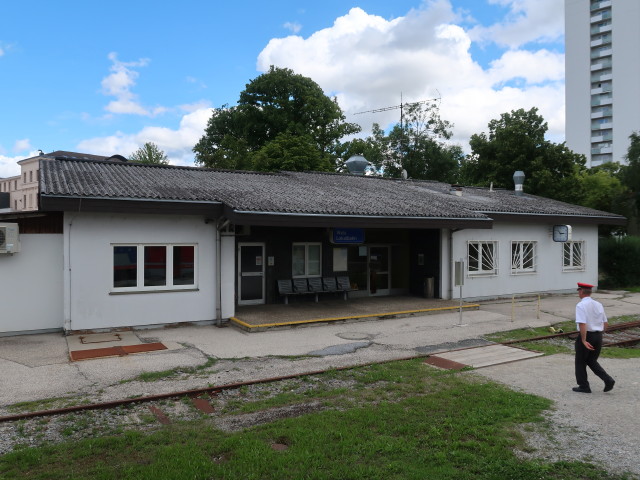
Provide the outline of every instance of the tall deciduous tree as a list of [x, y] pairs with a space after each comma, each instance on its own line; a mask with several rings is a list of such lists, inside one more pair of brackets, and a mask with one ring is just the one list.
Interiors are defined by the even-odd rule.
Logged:
[[[326, 96], [320, 87], [312, 80], [285, 68], [277, 68], [272, 66], [269, 71], [252, 80], [241, 93], [236, 107], [225, 106], [214, 111], [203, 136], [193, 149], [196, 155], [196, 163], [208, 167], [242, 169], [265, 168], [271, 170], [294, 168], [301, 170], [319, 169], [332, 171], [340, 138], [360, 131], [357, 125], [345, 122], [345, 118], [336, 101]], [[302, 146], [310, 148], [306, 161]], [[288, 153], [289, 147], [295, 151]]]
[[528, 111], [521, 109], [502, 114], [499, 119], [491, 120], [488, 125], [490, 133], [473, 134], [470, 140], [471, 154], [464, 163], [461, 173], [464, 182], [476, 185], [487, 186], [493, 183], [495, 187], [513, 189], [513, 174], [519, 170], [526, 174], [525, 191], [529, 193], [570, 202], [578, 202], [582, 196], [581, 183], [578, 176], [584, 170], [585, 156], [574, 153], [563, 144], [556, 144], [544, 139], [548, 127], [542, 116], [538, 114], [538, 109], [534, 107]]
[[135, 162], [153, 164], [169, 164], [168, 158], [164, 151], [159, 148], [154, 142], [146, 142], [143, 146], [130, 155], [129, 160]]

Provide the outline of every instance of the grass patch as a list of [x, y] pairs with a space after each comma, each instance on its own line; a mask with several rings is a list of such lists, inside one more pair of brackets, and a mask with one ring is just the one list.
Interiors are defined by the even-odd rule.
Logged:
[[173, 378], [182, 375], [191, 375], [200, 373], [213, 366], [217, 363], [218, 360], [212, 357], [208, 357], [207, 361], [201, 365], [193, 367], [179, 367], [167, 370], [154, 372], [144, 372], [137, 376], [131, 379], [123, 380], [120, 383], [122, 384], [135, 381], [148, 382], [152, 382], [168, 378]]
[[69, 397], [60, 397], [54, 398], [24, 402], [20, 402], [7, 406], [7, 410], [13, 413], [33, 412], [37, 411], [57, 409], [80, 405], [88, 403], [88, 400]]
[[[238, 399], [253, 403], [256, 411], [321, 398], [327, 409], [291, 418], [282, 418], [233, 433], [226, 433], [214, 427], [213, 417], [159, 427], [152, 433], [127, 431], [120, 434], [19, 450], [0, 457], [0, 478], [61, 479], [253, 479], [503, 479], [618, 479], [595, 466], [584, 463], [531, 461], [519, 459], [513, 450], [524, 446], [516, 427], [523, 424], [542, 424], [544, 411], [552, 406], [550, 400], [514, 391], [477, 377], [432, 369], [419, 360], [388, 363], [271, 384], [274, 391], [265, 398], [248, 389], [238, 391]], [[284, 451], [272, 448], [273, 444], [285, 445]]]

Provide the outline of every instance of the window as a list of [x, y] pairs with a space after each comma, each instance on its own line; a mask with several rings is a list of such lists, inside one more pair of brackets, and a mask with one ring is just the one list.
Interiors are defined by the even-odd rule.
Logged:
[[113, 245], [113, 291], [173, 290], [177, 289], [196, 288], [195, 258], [196, 254], [196, 245], [138, 245]]
[[584, 241], [577, 241], [573, 242], [565, 242], [563, 245], [563, 271], [581, 271], [585, 270], [585, 254]]
[[536, 272], [536, 242], [526, 241], [521, 242], [511, 242], [511, 270], [512, 274], [531, 273]]
[[497, 242], [493, 241], [472, 241], [468, 243], [468, 271], [469, 275], [496, 275], [498, 270], [497, 261]]
[[321, 276], [321, 243], [294, 243], [292, 250], [292, 277], [317, 277]]

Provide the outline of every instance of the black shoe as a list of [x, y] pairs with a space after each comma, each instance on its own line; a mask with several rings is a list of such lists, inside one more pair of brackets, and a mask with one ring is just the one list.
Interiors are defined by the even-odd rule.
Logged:
[[591, 389], [587, 387], [583, 387], [577, 386], [579, 387], [573, 387], [573, 389], [571, 389], [575, 392], [586, 393], [591, 393]]
[[611, 380], [611, 382], [607, 383], [605, 383], [604, 392], [607, 392], [613, 389], [615, 382], [615, 380]]

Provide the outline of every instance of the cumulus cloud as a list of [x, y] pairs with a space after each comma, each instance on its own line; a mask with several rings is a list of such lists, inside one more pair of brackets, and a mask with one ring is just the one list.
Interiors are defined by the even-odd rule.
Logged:
[[[353, 8], [345, 15], [336, 19], [332, 26], [316, 32], [307, 38], [296, 36], [272, 39], [259, 55], [256, 65], [260, 71], [267, 71], [270, 65], [290, 68], [296, 72], [314, 79], [328, 95], [336, 96], [349, 121], [359, 123], [368, 134], [374, 121], [384, 127], [399, 121], [400, 109], [354, 115], [361, 112], [392, 106], [402, 103], [439, 98], [441, 117], [454, 123], [454, 140], [467, 149], [470, 134], [486, 131], [488, 122], [513, 109], [537, 107], [550, 125], [551, 138], [564, 135], [564, 56], [547, 50], [508, 49], [486, 69], [475, 61], [470, 54], [474, 36], [461, 26], [462, 21], [448, 0], [426, 1], [421, 8], [412, 10], [402, 17], [387, 19], [369, 14], [360, 8]], [[496, 0], [510, 7], [518, 15], [499, 25], [505, 33], [508, 25], [522, 25], [535, 21], [530, 16], [543, 13], [533, 0]], [[522, 44], [541, 37], [542, 32], [533, 28], [518, 40]], [[548, 6], [548, 0], [535, 0]]]
[[470, 35], [475, 41], [492, 42], [511, 48], [517, 48], [531, 42], [554, 42], [562, 39], [564, 32], [564, 9], [562, 4], [556, 0], [489, 0], [489, 3], [496, 4], [508, 8], [508, 13], [502, 21], [490, 26], [477, 26], [470, 31]]
[[111, 73], [101, 81], [102, 91], [105, 95], [116, 97], [104, 108], [109, 112], [115, 114], [130, 114], [137, 115], [152, 116], [164, 113], [167, 109], [163, 107], [147, 108], [140, 103], [136, 94], [130, 90], [135, 86], [139, 73], [134, 69], [147, 66], [151, 60], [144, 58], [130, 62], [123, 62], [117, 59], [117, 53], [111, 52], [107, 57], [112, 63], [110, 69]]
[[[109, 156], [116, 154], [120, 154], [128, 157], [132, 153], [147, 142], [153, 142], [167, 154], [171, 164], [178, 165], [193, 165], [194, 156], [192, 149], [202, 136], [213, 110], [207, 107], [193, 109], [182, 117], [177, 130], [165, 127], [149, 126], [133, 134], [118, 132], [110, 136], [93, 138], [80, 142], [77, 147], [77, 151]], [[187, 111], [191, 106], [184, 106]]]

